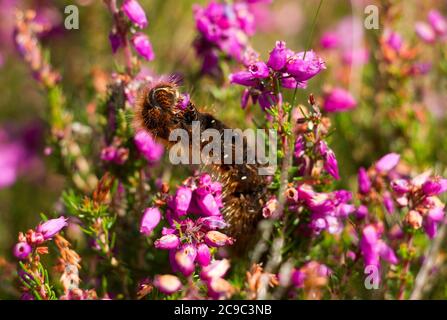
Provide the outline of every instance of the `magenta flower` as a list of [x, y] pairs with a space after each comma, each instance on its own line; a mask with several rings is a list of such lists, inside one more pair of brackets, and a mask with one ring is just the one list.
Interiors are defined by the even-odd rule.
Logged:
[[67, 222], [68, 219], [62, 216], [60, 217], [55, 219], [51, 219], [38, 226], [37, 225], [36, 232], [37, 232], [42, 234], [45, 240], [52, 238], [55, 235], [61, 231], [64, 227], [68, 225]]
[[230, 265], [229, 260], [225, 259], [221, 260], [218, 260], [214, 261], [210, 264], [207, 266], [202, 268], [200, 275], [201, 279], [207, 280], [215, 278], [221, 278], [226, 274], [230, 267]]
[[396, 179], [391, 182], [391, 186], [392, 190], [398, 194], [398, 195], [402, 195], [407, 193], [410, 191], [410, 187], [411, 187], [407, 180], [403, 179]]
[[396, 52], [399, 52], [402, 47], [403, 43], [403, 40], [400, 34], [394, 31], [388, 30], [386, 30], [384, 35], [385, 39], [385, 43]]
[[155, 57], [152, 47], [148, 37], [144, 34], [140, 32], [136, 34], [132, 37], [131, 41], [137, 53], [148, 61], [152, 61]]
[[124, 2], [122, 6], [122, 8], [124, 12], [129, 19], [131, 21], [135, 24], [140, 28], [145, 28], [147, 25], [147, 20], [146, 15], [143, 9], [137, 0], [124, 0]]
[[286, 45], [284, 41], [277, 41], [275, 47], [270, 53], [269, 59], [267, 63], [268, 67], [272, 68], [273, 70], [278, 71], [282, 70], [285, 66], [287, 61], [287, 50]]
[[360, 193], [364, 194], [368, 194], [370, 192], [371, 188], [371, 182], [368, 175], [367, 171], [363, 168], [360, 168], [358, 174], [358, 185]]
[[168, 275], [159, 275], [155, 276], [154, 281], [154, 286], [162, 292], [169, 295], [174, 293], [180, 290], [182, 286], [181, 282], [180, 281], [176, 276], [166, 274]]
[[155, 241], [154, 246], [158, 249], [163, 249], [167, 250], [176, 249], [180, 244], [180, 240], [177, 235], [173, 234], [167, 234]]
[[[196, 255], [196, 251], [194, 247], [190, 245], [188, 246], [190, 247], [187, 246], [177, 251], [174, 256], [175, 264], [175, 269], [179, 270], [186, 277], [192, 274], [195, 268], [194, 262]], [[187, 251], [189, 250], [190, 252]], [[190, 253], [192, 252], [193, 254]]]
[[436, 34], [432, 27], [428, 24], [424, 22], [417, 22], [415, 25], [415, 29], [416, 33], [424, 42], [429, 43], [433, 43], [436, 39]]
[[325, 95], [323, 105], [324, 110], [328, 112], [341, 112], [353, 109], [358, 105], [354, 97], [347, 91], [341, 88], [334, 88]]
[[211, 246], [212, 247], [221, 247], [226, 245], [230, 245], [234, 243], [234, 239], [218, 231], [213, 230], [206, 233], [204, 239], [207, 245]]
[[139, 151], [148, 161], [151, 164], [158, 162], [162, 156], [164, 152], [164, 148], [162, 144], [157, 143], [153, 137], [148, 133], [142, 130], [137, 132], [134, 138], [134, 142], [136, 146]]
[[197, 248], [197, 255], [196, 259], [200, 266], [204, 267], [209, 265], [211, 261], [211, 253], [209, 247], [205, 244], [199, 244]]
[[257, 62], [248, 66], [248, 69], [252, 77], [255, 78], [261, 79], [266, 78], [269, 76], [269, 69], [267, 65], [263, 62]]
[[397, 264], [398, 260], [394, 252], [384, 241], [380, 239], [380, 235], [377, 230], [373, 225], [367, 225], [362, 232], [362, 237], [360, 241], [360, 248], [365, 262], [365, 266], [374, 265], [372, 266], [380, 267], [380, 258], [392, 264]]
[[115, 32], [111, 32], [109, 35], [109, 41], [112, 49], [112, 53], [115, 54], [121, 46], [122, 44], [122, 40], [121, 36], [117, 33]]
[[191, 189], [187, 187], [182, 186], [177, 189], [174, 199], [174, 205], [176, 209], [177, 215], [181, 216], [186, 214], [191, 202], [192, 196], [192, 191]]
[[396, 167], [400, 159], [400, 155], [395, 153], [391, 153], [384, 156], [378, 161], [377, 162], [375, 166], [376, 170], [381, 173], [386, 173], [390, 171]]
[[325, 32], [320, 39], [320, 45], [325, 49], [333, 49], [339, 46], [339, 37], [336, 32], [327, 31], [329, 32]]
[[305, 81], [313, 77], [326, 68], [324, 61], [319, 57], [312, 50], [310, 51], [297, 53], [289, 59], [286, 65], [286, 71], [295, 78], [296, 81], [300, 82]]
[[273, 105], [282, 105], [282, 95], [274, 89], [278, 83], [285, 89], [305, 88], [307, 84], [306, 81], [320, 72], [325, 66], [324, 62], [312, 51], [295, 54], [292, 50], [286, 48], [285, 42], [281, 41], [277, 41], [275, 47], [270, 53], [269, 59], [266, 63], [259, 60], [259, 55], [252, 54], [246, 62], [247, 69], [230, 74], [229, 79], [231, 83], [235, 83], [249, 88], [245, 90], [241, 99], [241, 107], [246, 108], [250, 97], [253, 103], [258, 103], [263, 110], [270, 109]]
[[150, 207], [152, 208], [147, 208], [144, 212], [144, 213], [140, 226], [140, 233], [141, 233], [147, 236], [150, 235], [155, 228], [159, 223], [161, 219], [161, 214], [158, 208], [156, 207]]
[[430, 239], [432, 239], [436, 236], [437, 232], [437, 228], [438, 224], [442, 222], [444, 219], [444, 214], [445, 216], [444, 209], [441, 207], [436, 207], [432, 209], [431, 209], [428, 214], [424, 221], [423, 227]]
[[428, 21], [433, 29], [441, 36], [445, 35], [447, 32], [447, 22], [446, 17], [442, 16], [440, 12], [434, 9], [432, 9], [428, 14]]
[[422, 186], [422, 190], [425, 195], [428, 196], [434, 196], [440, 194], [442, 190], [442, 186], [440, 181], [433, 180], [429, 180], [425, 182], [424, 182]]
[[19, 242], [14, 246], [13, 253], [15, 257], [21, 260], [23, 260], [27, 258], [32, 251], [32, 247], [26, 242], [21, 242], [23, 241]]
[[334, 179], [338, 180], [340, 179], [337, 160], [333, 151], [327, 146], [326, 142], [322, 141], [320, 141], [319, 146], [319, 151], [321, 155], [324, 159], [324, 168]]

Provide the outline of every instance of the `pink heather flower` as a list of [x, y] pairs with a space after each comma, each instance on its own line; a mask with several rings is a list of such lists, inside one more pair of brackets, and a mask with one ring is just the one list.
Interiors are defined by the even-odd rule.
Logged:
[[143, 9], [137, 0], [124, 0], [124, 2], [122, 6], [122, 8], [124, 12], [129, 19], [131, 21], [135, 24], [140, 28], [145, 28], [147, 25], [147, 20], [146, 15]]
[[425, 231], [429, 237], [431, 239], [432, 239], [436, 236], [437, 232], [437, 225], [443, 221], [444, 217], [444, 209], [441, 207], [436, 207], [432, 209], [431, 209], [428, 214], [424, 220], [424, 224], [423, 226]]
[[181, 282], [180, 281], [177, 276], [171, 275], [156, 275], [154, 279], [154, 286], [162, 292], [169, 295], [174, 293], [180, 290], [182, 286]]
[[432, 43], [435, 41], [436, 37], [435, 31], [433, 29], [430, 25], [424, 22], [417, 22], [415, 25], [415, 29], [416, 33], [424, 42], [428, 43]]
[[31, 252], [32, 250], [31, 246], [26, 242], [18, 242], [14, 247], [13, 252], [15, 257], [21, 260], [23, 260], [27, 258]]
[[432, 9], [428, 14], [428, 21], [432, 27], [436, 32], [437, 33], [442, 36], [446, 34], [447, 32], [447, 22], [446, 18], [442, 16], [440, 12], [434, 9]]
[[338, 180], [340, 179], [337, 160], [333, 151], [327, 146], [326, 142], [322, 141], [320, 141], [319, 146], [319, 151], [321, 155], [324, 159], [324, 168], [334, 179]]
[[214, 196], [210, 193], [198, 199], [197, 198], [197, 202], [199, 207], [202, 211], [201, 213], [206, 216], [219, 216], [220, 212], [219, 207]]
[[37, 232], [42, 234], [45, 240], [52, 238], [55, 235], [61, 231], [64, 227], [68, 225], [67, 222], [68, 219], [62, 216], [60, 217], [55, 219], [51, 219], [39, 225], [36, 229]]
[[336, 48], [339, 44], [339, 37], [337, 33], [328, 31], [329, 32], [325, 32], [320, 39], [320, 45], [325, 49], [331, 49]]
[[173, 234], [167, 234], [156, 240], [154, 244], [157, 249], [163, 249], [167, 250], [176, 249], [180, 244], [180, 240], [177, 235]]
[[279, 70], [283, 69], [286, 64], [287, 60], [287, 54], [286, 45], [284, 41], [277, 41], [275, 47], [270, 53], [269, 60], [268, 59], [267, 65], [271, 68], [276, 71], [281, 71]]
[[272, 197], [274, 198], [269, 199], [264, 207], [263, 206], [262, 213], [263, 217], [267, 219], [273, 217], [273, 218], [277, 218], [278, 214], [279, 202], [276, 198], [277, 197]]
[[231, 83], [235, 83], [240, 85], [249, 86], [255, 86], [257, 83], [252, 73], [248, 71], [241, 71], [234, 73], [230, 74], [229, 79]]
[[304, 286], [305, 274], [298, 269], [294, 269], [294, 270], [292, 273], [291, 280], [293, 285], [297, 288], [301, 288]]
[[211, 253], [209, 247], [205, 244], [199, 244], [197, 247], [197, 255], [196, 259], [200, 266], [204, 267], [209, 265], [211, 261]]
[[423, 193], [427, 196], [434, 196], [440, 194], [442, 190], [442, 186], [440, 182], [439, 181], [429, 180], [422, 185], [422, 189]]
[[294, 157], [298, 159], [302, 157], [304, 155], [305, 151], [305, 143], [304, 139], [302, 135], [301, 135], [297, 137], [295, 144], [294, 153]]
[[355, 214], [356, 218], [360, 220], [365, 218], [368, 214], [368, 208], [364, 205], [360, 205], [356, 211]]
[[395, 209], [394, 202], [390, 194], [388, 192], [383, 195], [383, 203], [388, 213], [390, 214], [394, 213]]
[[380, 239], [380, 236], [376, 229], [373, 225], [367, 225], [362, 232], [362, 237], [360, 241], [360, 248], [365, 262], [365, 266], [373, 265], [379, 267], [380, 267], [380, 258], [392, 264], [397, 264], [398, 260], [394, 252], [384, 241]]
[[402, 47], [403, 44], [403, 40], [400, 34], [396, 32], [390, 30], [386, 30], [385, 33], [385, 43], [391, 48], [397, 52], [399, 52]]
[[208, 296], [213, 299], [218, 299], [227, 298], [227, 299], [231, 297], [234, 291], [233, 287], [231, 285], [227, 280], [220, 278], [213, 278], [207, 282], [208, 292]]
[[192, 196], [192, 191], [191, 189], [187, 187], [182, 186], [177, 189], [174, 199], [175, 205], [175, 209], [177, 213], [177, 215], [181, 216], [186, 214], [191, 202]]
[[152, 208], [147, 208], [144, 212], [143, 218], [142, 218], [140, 226], [140, 233], [141, 233], [147, 236], [150, 235], [155, 228], [159, 223], [161, 219], [161, 214], [158, 208], [156, 207], [150, 207]]
[[226, 228], [227, 224], [223, 218], [222, 216], [210, 216], [208, 217], [203, 217], [198, 219], [199, 224], [200, 223], [207, 228], [211, 230], [220, 229]]
[[109, 35], [109, 41], [112, 49], [112, 53], [115, 54], [121, 46], [122, 44], [121, 36], [117, 33], [115, 32], [111, 32]]
[[195, 268], [194, 264], [194, 260], [195, 256], [190, 255], [187, 251], [189, 249], [185, 248], [178, 250], [175, 254], [174, 258], [175, 256], [176, 269], [177, 269], [186, 277], [192, 274]]
[[325, 159], [324, 168], [334, 179], [339, 180], [340, 178], [339, 173], [337, 160], [333, 151], [329, 149], [325, 156]]
[[375, 167], [378, 172], [382, 173], [386, 173], [390, 171], [395, 167], [396, 167], [400, 159], [400, 155], [395, 153], [389, 153], [381, 158], [376, 164]]
[[234, 239], [218, 231], [213, 230], [206, 233], [204, 239], [207, 245], [211, 246], [212, 247], [221, 247], [227, 245], [231, 245], [234, 243]]
[[350, 110], [356, 107], [357, 103], [354, 97], [347, 91], [341, 88], [334, 88], [325, 95], [323, 105], [324, 110], [328, 112], [341, 112], [345, 111]]
[[214, 261], [209, 265], [205, 267], [203, 267], [201, 273], [200, 272], [200, 277], [205, 280], [209, 280], [215, 278], [222, 278], [226, 273], [229, 270], [230, 266], [229, 260], [225, 259], [221, 260], [218, 260]]
[[366, 170], [362, 167], [359, 169], [358, 176], [358, 185], [360, 193], [364, 194], [368, 194], [370, 192], [371, 186], [371, 182], [368, 176], [368, 174]]
[[289, 59], [286, 65], [286, 69], [288, 73], [294, 77], [299, 82], [308, 80], [316, 75], [326, 68], [324, 61], [319, 57], [312, 50], [310, 51], [297, 53]]
[[256, 62], [256, 63], [249, 65], [248, 69], [251, 74], [253, 78], [263, 79], [268, 77], [269, 75], [269, 69], [267, 65], [263, 62]]
[[144, 34], [140, 32], [136, 34], [132, 37], [131, 41], [137, 53], [148, 61], [152, 61], [155, 57], [152, 47], [148, 37]]
[[392, 190], [398, 194], [398, 195], [402, 195], [407, 193], [409, 192], [411, 187], [407, 180], [403, 179], [396, 179], [391, 182], [391, 186]]
[[162, 144], [157, 143], [153, 137], [148, 133], [140, 129], [136, 134], [134, 138], [134, 142], [136, 146], [139, 151], [148, 161], [148, 162], [152, 164], [158, 162], [162, 156], [164, 152], [164, 148]]

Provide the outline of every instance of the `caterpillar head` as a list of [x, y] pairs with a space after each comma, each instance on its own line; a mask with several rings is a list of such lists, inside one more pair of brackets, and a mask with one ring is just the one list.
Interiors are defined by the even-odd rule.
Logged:
[[151, 133], [156, 138], [169, 146], [169, 135], [172, 130], [184, 127], [185, 118], [183, 109], [179, 106], [182, 101], [182, 97], [175, 82], [160, 82], [152, 86], [148, 85], [142, 88], [137, 98], [135, 120], [135, 126], [137, 130], [144, 130]]

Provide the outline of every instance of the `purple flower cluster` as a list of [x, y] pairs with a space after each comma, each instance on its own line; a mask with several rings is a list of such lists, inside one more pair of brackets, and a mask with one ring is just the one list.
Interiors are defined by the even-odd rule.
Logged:
[[428, 23], [419, 21], [415, 25], [415, 30], [417, 35], [425, 42], [431, 44], [438, 40], [442, 41], [446, 41], [447, 31], [447, 19], [437, 10], [434, 9], [429, 12], [427, 17]]
[[362, 235], [359, 246], [364, 259], [365, 266], [374, 266], [380, 269], [380, 259], [384, 260], [391, 264], [397, 264], [398, 260], [392, 248], [385, 243], [381, 238], [383, 231], [383, 225], [381, 224], [373, 225], [371, 224], [364, 227], [362, 231]]
[[346, 90], [342, 88], [336, 87], [327, 92], [324, 97], [323, 109], [328, 112], [340, 112], [347, 111], [353, 109], [357, 106], [357, 102], [353, 96]]
[[35, 247], [54, 237], [58, 233], [67, 225], [67, 219], [62, 216], [55, 219], [51, 219], [37, 226], [36, 230], [29, 230], [25, 235], [19, 232], [19, 241], [14, 247], [13, 252], [16, 257], [21, 260], [28, 258], [32, 251], [34, 247]]
[[343, 220], [347, 218], [351, 213], [354, 213], [355, 209], [354, 205], [348, 203], [352, 200], [352, 196], [350, 192], [343, 190], [339, 190], [328, 193], [314, 191], [312, 187], [303, 183], [296, 188], [290, 187], [286, 192], [286, 196], [290, 211], [298, 211], [299, 207], [304, 207], [310, 212], [308, 228], [316, 235], [325, 230], [332, 234], [337, 234], [341, 232], [343, 228]]
[[[212, 259], [211, 248], [234, 244], [234, 240], [218, 230], [227, 226], [220, 212], [222, 206], [221, 191], [221, 184], [213, 182], [207, 173], [200, 176], [188, 179], [185, 184], [179, 187], [174, 195], [168, 197], [165, 217], [169, 226], [162, 229], [162, 236], [154, 242], [156, 248], [169, 251], [171, 265], [174, 272], [179, 272], [188, 277], [194, 272], [196, 264], [203, 268], [209, 265]], [[146, 235], [150, 235], [161, 219], [160, 211], [156, 208], [150, 208], [145, 211], [139, 230]]]
[[203, 59], [202, 70], [203, 73], [211, 73], [217, 69], [219, 51], [241, 63], [243, 55], [248, 46], [248, 38], [255, 33], [255, 28], [254, 17], [250, 12], [246, 3], [242, 2], [235, 2], [235, 3], [211, 1], [206, 7], [202, 7], [198, 4], [193, 7], [195, 23], [200, 36], [196, 40], [194, 45], [197, 53]]
[[343, 64], [348, 65], [362, 65], [367, 63], [369, 58], [369, 54], [363, 43], [364, 33], [363, 22], [355, 17], [347, 17], [343, 19], [330, 31], [325, 32], [320, 39], [320, 44], [322, 48], [336, 51]]
[[361, 200], [366, 201], [370, 198], [376, 198], [381, 197], [384, 206], [389, 214], [396, 212], [395, 207], [406, 209], [405, 224], [411, 228], [417, 230], [423, 227], [427, 235], [432, 238], [436, 235], [437, 227], [444, 219], [444, 205], [437, 196], [447, 191], [447, 179], [435, 176], [431, 176], [430, 171], [412, 178], [400, 173], [396, 168], [400, 160], [400, 156], [394, 153], [390, 153], [381, 158], [374, 166], [367, 171], [361, 167], [358, 175], [359, 193], [363, 195]]
[[319, 73], [326, 68], [324, 61], [313, 51], [305, 51], [296, 53], [286, 47], [285, 41], [278, 41], [270, 54], [268, 61], [264, 62], [255, 57], [246, 63], [246, 70], [237, 72], [230, 75], [230, 82], [248, 87], [244, 92], [241, 103], [243, 108], [245, 108], [250, 97], [254, 104], [258, 102], [263, 110], [267, 109], [273, 106], [281, 103], [281, 97], [278, 86], [289, 89], [304, 88], [307, 86], [307, 81]]
[[134, 142], [139, 152], [145, 157], [149, 164], [153, 164], [158, 162], [162, 156], [164, 152], [164, 148], [162, 144], [157, 143], [153, 137], [148, 133], [144, 131], [140, 131], [136, 133], [134, 138]]
[[[323, 164], [323, 169], [336, 180], [340, 179], [337, 159], [334, 152], [332, 151], [324, 140], [320, 140], [316, 142], [310, 140], [315, 136], [303, 134], [298, 136], [295, 143], [294, 155], [296, 160], [299, 171], [298, 174], [303, 176], [312, 171], [311, 162], [314, 164], [320, 160]], [[312, 156], [312, 161], [309, 160]]]
[[[145, 28], [149, 24], [143, 8], [137, 0], [124, 0], [121, 9], [132, 24], [141, 29]], [[149, 61], [153, 60], [155, 57], [150, 40], [143, 32], [134, 32], [130, 39], [130, 41], [137, 53], [146, 60]], [[127, 45], [128, 41], [127, 36], [127, 28], [125, 25], [121, 25], [119, 19], [109, 36], [110, 41], [113, 53], [117, 52], [120, 47]], [[115, 11], [113, 7], [111, 11]]]

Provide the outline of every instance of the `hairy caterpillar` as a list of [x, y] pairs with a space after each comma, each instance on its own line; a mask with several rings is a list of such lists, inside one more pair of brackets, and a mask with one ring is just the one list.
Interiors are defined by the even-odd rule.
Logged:
[[[229, 226], [226, 232], [240, 242], [248, 242], [252, 236], [256, 226], [262, 215], [262, 208], [265, 202], [267, 183], [265, 177], [258, 174], [258, 166], [254, 164], [247, 164], [247, 143], [244, 138], [243, 164], [224, 164], [223, 158], [227, 156], [222, 152], [221, 164], [201, 164], [200, 170], [210, 173], [213, 178], [222, 184], [224, 208], [222, 212]], [[136, 106], [135, 123], [136, 128], [148, 131], [159, 141], [163, 143], [168, 147], [172, 147], [173, 143], [168, 138], [173, 129], [185, 129], [191, 137], [192, 132], [192, 121], [198, 121], [202, 132], [210, 128], [218, 130], [223, 140], [223, 130], [229, 128], [210, 114], [200, 112], [191, 101], [185, 102], [179, 92], [175, 82], [166, 81], [158, 83], [152, 86], [146, 86], [140, 92]], [[230, 147], [233, 152], [233, 160], [235, 149], [234, 142]], [[206, 143], [202, 140], [200, 148]], [[187, 147], [191, 148], [191, 139], [189, 139], [190, 143]]]

